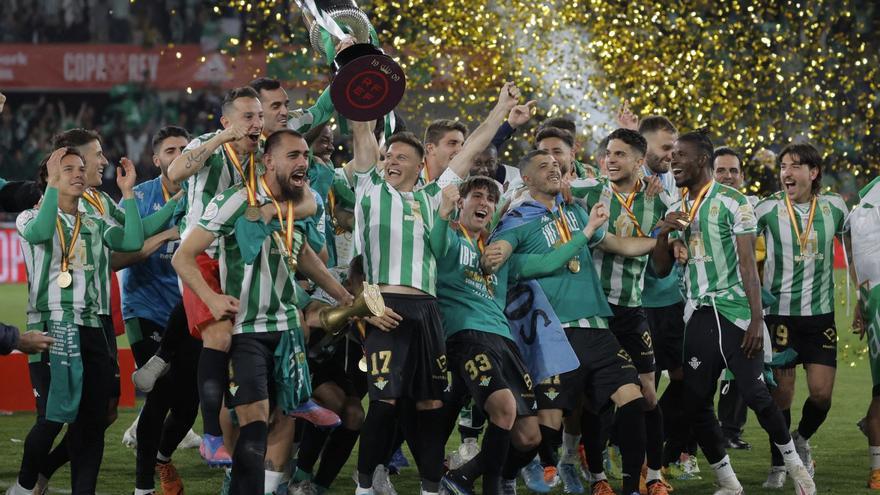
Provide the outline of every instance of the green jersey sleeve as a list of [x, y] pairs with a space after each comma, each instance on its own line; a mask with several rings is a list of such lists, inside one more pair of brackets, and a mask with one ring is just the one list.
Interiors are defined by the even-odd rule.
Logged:
[[247, 205], [247, 192], [242, 186], [237, 186], [227, 190], [213, 198], [209, 203], [199, 221], [199, 226], [211, 233], [216, 237], [224, 237], [232, 234], [234, 230], [236, 220], [244, 213]]

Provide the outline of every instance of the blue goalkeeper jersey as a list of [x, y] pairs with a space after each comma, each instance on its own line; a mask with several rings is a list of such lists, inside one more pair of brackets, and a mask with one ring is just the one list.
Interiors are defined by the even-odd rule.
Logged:
[[[141, 318], [148, 319], [164, 327], [172, 310], [181, 300], [177, 274], [171, 264], [172, 257], [178, 246], [180, 241], [165, 242], [145, 260], [121, 271], [122, 314], [124, 319]], [[133, 188], [140, 215], [143, 218], [161, 209], [166, 203], [160, 176], [152, 180], [140, 184]], [[173, 220], [170, 220], [166, 228], [171, 228]]]

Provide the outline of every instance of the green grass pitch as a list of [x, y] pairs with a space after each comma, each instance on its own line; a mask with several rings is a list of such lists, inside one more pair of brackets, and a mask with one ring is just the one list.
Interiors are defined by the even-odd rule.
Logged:
[[[840, 337], [838, 375], [833, 406], [827, 421], [811, 441], [816, 464], [818, 493], [851, 494], [870, 493], [864, 488], [869, 472], [867, 441], [854, 424], [864, 415], [870, 400], [871, 383], [864, 343], [849, 333], [851, 319], [845, 309], [845, 294], [842, 273], [838, 273], [837, 320]], [[137, 410], [122, 410], [117, 421], [106, 433], [106, 448], [97, 492], [104, 495], [131, 494], [134, 486], [134, 452], [121, 444], [122, 434], [135, 418]], [[752, 452], [731, 451], [733, 465], [748, 494], [792, 493], [790, 482], [782, 492], [762, 489], [760, 485], [766, 477], [769, 461], [767, 439], [751, 413], [744, 437], [754, 445]], [[22, 442], [33, 421], [33, 414], [24, 413], [0, 417], [0, 488], [4, 489], [15, 480], [22, 452]], [[205, 467], [194, 449], [176, 453], [174, 459], [189, 495], [218, 494], [223, 472]], [[0, 320], [23, 327], [26, 302], [25, 285], [7, 286], [0, 285]], [[675, 483], [675, 495], [701, 495], [711, 493], [713, 476], [702, 458], [703, 480]], [[418, 476], [415, 468], [408, 468], [392, 479], [401, 495], [418, 494]], [[342, 471], [330, 493], [337, 494], [351, 494], [355, 488], [350, 477], [356, 465], [356, 453]], [[69, 493], [69, 471], [65, 469], [56, 474], [51, 485], [53, 493]], [[794, 423], [798, 421], [805, 392], [803, 373], [799, 372], [798, 391], [792, 413]], [[454, 434], [447, 446], [447, 452], [458, 445], [458, 435]], [[520, 482], [519, 493], [528, 493]], [[553, 493], [563, 493], [560, 487]], [[195, 430], [201, 427], [198, 419]]]

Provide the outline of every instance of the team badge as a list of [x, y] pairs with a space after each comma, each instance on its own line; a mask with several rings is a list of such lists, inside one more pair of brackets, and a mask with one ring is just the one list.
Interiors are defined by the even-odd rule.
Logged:
[[384, 390], [385, 386], [389, 383], [388, 382], [385, 378], [380, 376], [376, 380], [374, 384], [379, 390]]
[[230, 394], [234, 397], [236, 394], [239, 388], [234, 382], [230, 382], [229, 389]]
[[483, 387], [488, 387], [491, 381], [491, 377], [489, 377], [484, 375], [480, 377], [480, 386]]
[[701, 365], [701, 361], [696, 358], [697, 357], [693, 357], [689, 360], [688, 364], [695, 370]]
[[556, 399], [559, 395], [555, 388], [549, 388], [544, 394], [552, 401]]

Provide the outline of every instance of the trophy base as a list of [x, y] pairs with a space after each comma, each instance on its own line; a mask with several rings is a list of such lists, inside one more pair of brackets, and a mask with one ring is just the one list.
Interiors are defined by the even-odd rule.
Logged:
[[344, 50], [334, 60], [335, 75], [330, 87], [330, 96], [336, 110], [339, 114], [350, 120], [363, 122], [379, 119], [394, 109], [401, 100], [405, 92], [406, 84], [406, 77], [401, 67], [381, 50], [368, 43], [358, 43]]

